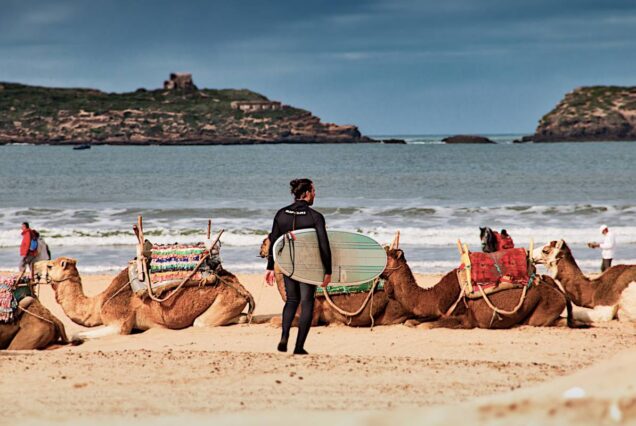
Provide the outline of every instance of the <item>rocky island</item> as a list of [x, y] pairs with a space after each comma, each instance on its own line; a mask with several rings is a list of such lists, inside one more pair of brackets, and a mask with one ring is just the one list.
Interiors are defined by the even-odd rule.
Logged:
[[534, 135], [529, 138], [536, 142], [577, 141], [636, 141], [636, 87], [602, 86], [578, 88], [566, 94], [563, 100], [551, 111], [541, 119]]
[[495, 144], [495, 142], [486, 137], [475, 135], [456, 135], [454, 136], [446, 137], [442, 139], [442, 143], [443, 142], [447, 144]]
[[99, 144], [142, 145], [149, 144], [182, 145], [282, 143], [347, 143], [376, 142], [360, 134], [356, 126], [325, 123], [307, 111], [270, 100], [263, 95], [244, 89], [197, 89], [188, 73], [172, 73], [162, 89], [152, 90], [139, 89], [129, 93], [107, 93], [92, 89], [49, 88], [12, 83], [0, 83], [0, 143], [67, 144]]

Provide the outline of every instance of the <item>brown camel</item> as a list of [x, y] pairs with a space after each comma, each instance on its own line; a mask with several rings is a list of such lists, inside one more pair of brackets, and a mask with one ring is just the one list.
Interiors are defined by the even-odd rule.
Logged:
[[[557, 324], [564, 309], [568, 308], [568, 326], [577, 327], [571, 315], [572, 305], [550, 277], [542, 276], [538, 284], [528, 288], [525, 300], [514, 314], [496, 314], [482, 298], [461, 300], [447, 317], [448, 312], [460, 296], [460, 285], [456, 269], [448, 273], [434, 286], [428, 289], [421, 288], [417, 283], [407, 263], [402, 249], [387, 249], [388, 261], [387, 266], [381, 277], [386, 280], [385, 288], [390, 297], [398, 301], [412, 316], [435, 322], [421, 325], [427, 328], [445, 327], [450, 328], [473, 328], [504, 329], [519, 325], [544, 326], [552, 326]], [[519, 302], [523, 290], [514, 288], [491, 294], [489, 298], [496, 308], [511, 312]]]
[[79, 333], [80, 338], [96, 338], [114, 334], [129, 334], [134, 330], [146, 330], [150, 328], [182, 329], [189, 326], [202, 327], [222, 326], [237, 323], [245, 306], [249, 304], [248, 319], [252, 315], [255, 305], [251, 295], [233, 274], [221, 268], [217, 272], [218, 280], [215, 285], [183, 287], [174, 297], [162, 303], [139, 297], [134, 294], [129, 285], [128, 269], [123, 269], [103, 292], [93, 297], [84, 296], [81, 279], [77, 270], [75, 260], [62, 257], [48, 263], [48, 280], [52, 283], [56, 299], [70, 319], [76, 323], [88, 327], [106, 325], [102, 328]]
[[[413, 318], [397, 301], [390, 299], [384, 290], [376, 290], [373, 296], [359, 314], [354, 316], [343, 315], [331, 306], [325, 297], [316, 297], [313, 314], [312, 325], [319, 325], [340, 324], [355, 327], [368, 327], [374, 325], [388, 325], [405, 323], [410, 324], [409, 319]], [[344, 294], [332, 295], [331, 298], [334, 304], [343, 310], [352, 313], [356, 311], [364, 304], [369, 293]], [[275, 264], [276, 286], [284, 302], [286, 297], [283, 275]], [[268, 255], [269, 245], [269, 239], [267, 236], [262, 242], [259, 256], [265, 259]], [[272, 318], [271, 323], [277, 326], [281, 326], [282, 320], [280, 315]], [[297, 323], [300, 307], [292, 325], [297, 327]]]
[[575, 305], [594, 309], [594, 312], [580, 313], [596, 321], [609, 321], [616, 315], [621, 319], [636, 321], [636, 265], [616, 265], [611, 267], [596, 278], [590, 278], [584, 275], [577, 264], [568, 245], [563, 240], [553, 241], [541, 248], [536, 249], [533, 256], [536, 263], [544, 264], [554, 272], [554, 276], [562, 285], [564, 289]]
[[32, 297], [26, 297], [19, 302], [18, 318], [11, 323], [0, 323], [0, 349], [17, 350], [24, 350], [43, 349], [48, 347], [57, 343], [66, 344], [70, 343], [65, 332], [64, 324], [36, 299]]

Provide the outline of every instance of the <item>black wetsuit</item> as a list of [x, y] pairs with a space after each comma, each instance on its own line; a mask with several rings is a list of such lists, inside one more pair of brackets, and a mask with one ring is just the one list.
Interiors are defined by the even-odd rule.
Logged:
[[[325, 273], [325, 275], [331, 275], [331, 253], [323, 215], [312, 209], [305, 200], [297, 200], [292, 204], [279, 210], [275, 216], [270, 237], [270, 246], [267, 269], [274, 270], [273, 249], [273, 244], [281, 235], [294, 230], [312, 228], [316, 229], [320, 254]], [[286, 350], [287, 342], [294, 317], [299, 305], [301, 306], [298, 335], [294, 352], [299, 353], [304, 352], [304, 344], [311, 326], [316, 286], [299, 282], [284, 275], [286, 302], [283, 310], [281, 343], [278, 350]]]

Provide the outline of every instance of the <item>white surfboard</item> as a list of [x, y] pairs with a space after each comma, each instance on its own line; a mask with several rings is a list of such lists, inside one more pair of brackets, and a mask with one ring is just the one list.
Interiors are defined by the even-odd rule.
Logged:
[[[372, 238], [361, 234], [347, 231], [327, 230], [330, 245], [332, 258], [332, 284], [345, 285], [355, 285], [368, 282], [378, 277], [386, 267], [387, 257], [384, 248]], [[317, 235], [315, 229], [311, 228], [294, 231], [283, 235], [274, 242], [273, 252], [274, 260], [285, 275], [304, 283], [316, 285], [322, 284], [324, 276], [324, 270], [319, 251]]]

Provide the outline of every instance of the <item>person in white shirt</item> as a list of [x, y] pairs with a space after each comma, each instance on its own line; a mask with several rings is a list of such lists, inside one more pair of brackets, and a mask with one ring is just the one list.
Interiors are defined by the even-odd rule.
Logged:
[[599, 243], [594, 242], [587, 244], [591, 248], [600, 248], [602, 251], [602, 257], [601, 272], [603, 272], [607, 269], [611, 267], [612, 260], [614, 256], [615, 252], [616, 245], [616, 241], [614, 233], [609, 229], [607, 225], [603, 224], [599, 229], [601, 233], [605, 236], [603, 242]]

